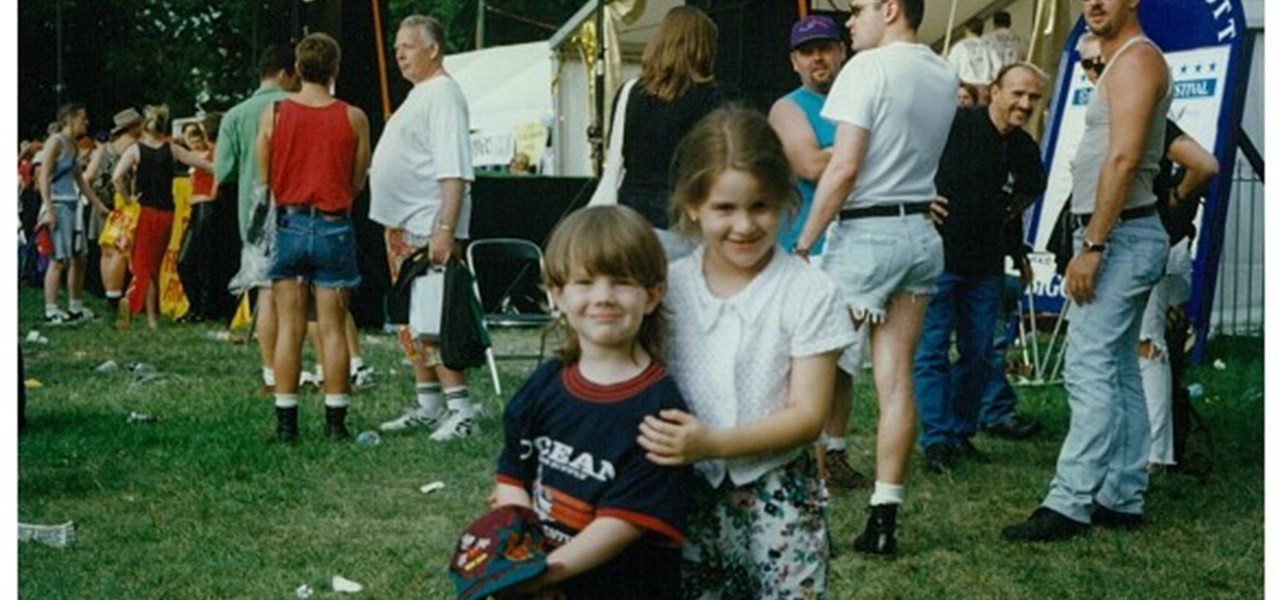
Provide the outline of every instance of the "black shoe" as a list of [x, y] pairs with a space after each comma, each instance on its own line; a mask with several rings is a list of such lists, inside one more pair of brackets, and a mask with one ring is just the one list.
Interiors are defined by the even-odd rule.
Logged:
[[949, 473], [954, 470], [956, 457], [954, 448], [950, 445], [941, 443], [931, 444], [925, 446], [923, 452], [927, 470], [935, 474]]
[[1095, 501], [1092, 517], [1092, 524], [1103, 528], [1135, 531], [1143, 525], [1144, 519], [1142, 513], [1126, 513], [1113, 510]]
[[826, 450], [825, 464], [827, 472], [827, 483], [832, 487], [848, 489], [868, 488], [871, 484], [870, 478], [855, 469], [849, 464], [846, 451], [842, 450], [831, 450]]
[[1047, 507], [1042, 506], [1036, 509], [1026, 521], [1006, 527], [1002, 530], [1002, 536], [1006, 541], [1023, 542], [1048, 542], [1065, 540], [1089, 532], [1090, 525], [1073, 520]]
[[953, 457], [960, 459], [980, 463], [988, 463], [990, 459], [987, 454], [976, 448], [968, 438], [964, 438], [952, 445]]
[[347, 412], [347, 407], [338, 407], [326, 406], [326, 413], [325, 436], [331, 440], [342, 441], [348, 440], [352, 437], [345, 423]]
[[896, 517], [899, 504], [883, 504], [870, 506], [868, 519], [864, 531], [855, 540], [853, 546], [856, 551], [865, 554], [882, 557], [893, 557], [897, 554], [896, 541]]
[[1015, 414], [998, 423], [983, 425], [982, 430], [989, 435], [1010, 440], [1021, 440], [1029, 438], [1039, 432], [1042, 428], [1042, 424], [1038, 421]]
[[298, 428], [298, 408], [295, 406], [287, 408], [276, 407], [277, 423], [273, 441], [278, 444], [285, 444], [292, 445], [297, 443], [299, 439]]

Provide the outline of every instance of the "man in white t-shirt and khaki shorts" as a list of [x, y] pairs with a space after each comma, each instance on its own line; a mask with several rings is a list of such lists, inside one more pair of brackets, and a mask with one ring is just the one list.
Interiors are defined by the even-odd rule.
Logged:
[[[915, 433], [913, 359], [929, 297], [944, 267], [942, 240], [927, 215], [935, 195], [934, 178], [956, 108], [951, 100], [959, 83], [950, 66], [927, 46], [916, 42], [916, 31], [923, 17], [923, 0], [854, 0], [848, 23], [856, 54], [838, 75], [821, 114], [838, 125], [830, 162], [819, 180], [811, 212], [794, 250], [802, 256], [834, 220], [837, 224], [828, 231], [822, 267], [841, 286], [856, 328], [871, 327], [871, 358], [880, 412], [876, 443], [876, 480], [866, 528], [853, 544], [858, 552], [886, 557], [896, 554], [896, 518]], [[849, 395], [856, 356], [842, 356], [834, 393]]]
[[[439, 20], [414, 14], [401, 21], [395, 40], [396, 59], [402, 75], [415, 86], [387, 123], [372, 159], [370, 219], [384, 225], [391, 278], [395, 282], [404, 259], [427, 247], [432, 264], [441, 266], [461, 252], [461, 241], [468, 237], [471, 207], [467, 183], [474, 181], [466, 100], [459, 85], [444, 71], [444, 29]], [[403, 416], [380, 425], [383, 431], [399, 431], [417, 427], [434, 429], [431, 440], [446, 441], [475, 434], [478, 409], [470, 399], [465, 374], [439, 365], [435, 341], [414, 337], [406, 324], [399, 324], [399, 338], [415, 370], [416, 402]]]

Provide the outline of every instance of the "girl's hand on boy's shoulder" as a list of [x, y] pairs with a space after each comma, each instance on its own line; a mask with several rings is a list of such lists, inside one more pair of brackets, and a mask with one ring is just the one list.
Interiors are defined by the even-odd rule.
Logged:
[[714, 456], [713, 443], [710, 429], [692, 414], [676, 409], [668, 409], [660, 412], [658, 416], [646, 416], [639, 426], [640, 434], [636, 441], [647, 451], [647, 459], [654, 463], [665, 466], [676, 466], [687, 465]]

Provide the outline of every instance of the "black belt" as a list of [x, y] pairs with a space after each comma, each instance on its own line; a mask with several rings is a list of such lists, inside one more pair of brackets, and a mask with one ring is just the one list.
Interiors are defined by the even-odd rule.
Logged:
[[304, 215], [314, 217], [326, 218], [330, 220], [349, 218], [350, 214], [349, 211], [327, 211], [321, 210], [313, 205], [281, 205], [277, 207], [282, 210], [284, 214], [295, 215]]
[[[1151, 205], [1125, 210], [1120, 214], [1119, 221], [1125, 221], [1147, 217], [1157, 214], [1157, 209], [1155, 204]], [[1073, 215], [1077, 229], [1087, 227], [1093, 213], [1086, 213], [1082, 214], [1075, 214]]]
[[863, 218], [876, 217], [902, 216], [925, 213], [930, 210], [930, 203], [905, 203], [901, 204], [895, 204], [843, 210], [839, 214], [840, 221]]

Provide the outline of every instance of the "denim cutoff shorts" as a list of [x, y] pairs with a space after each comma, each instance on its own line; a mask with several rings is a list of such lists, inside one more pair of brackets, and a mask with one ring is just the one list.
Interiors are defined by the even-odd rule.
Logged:
[[357, 262], [355, 235], [351, 219], [346, 216], [331, 216], [315, 213], [280, 210], [277, 215], [277, 225], [275, 254], [269, 274], [271, 281], [286, 279], [310, 282], [319, 288], [353, 288], [358, 286], [361, 280]]
[[895, 293], [904, 292], [915, 295], [934, 294], [936, 281], [945, 268], [942, 239], [932, 222], [923, 214], [899, 216], [871, 217], [840, 221], [830, 228], [821, 267], [839, 286], [855, 320], [860, 322], [865, 319], [875, 323], [883, 321], [888, 302]]
[[50, 232], [50, 238], [53, 248], [53, 258], [60, 261], [69, 259], [73, 257], [83, 257], [87, 250], [83, 230], [78, 226], [80, 217], [79, 200], [75, 199], [70, 200], [54, 199], [51, 210], [55, 210], [56, 224]]

